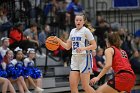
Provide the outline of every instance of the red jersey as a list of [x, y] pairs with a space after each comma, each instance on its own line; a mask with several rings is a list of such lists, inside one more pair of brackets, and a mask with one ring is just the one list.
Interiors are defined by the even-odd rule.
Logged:
[[131, 67], [130, 63], [128, 59], [128, 57], [125, 51], [117, 48], [113, 46], [112, 47], [114, 50], [113, 60], [112, 63], [112, 67], [115, 73], [117, 73], [122, 70], [128, 71], [134, 74], [134, 73]]

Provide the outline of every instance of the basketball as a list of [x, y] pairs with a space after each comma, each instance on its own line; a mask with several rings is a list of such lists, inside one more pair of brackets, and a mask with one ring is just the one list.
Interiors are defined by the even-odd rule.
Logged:
[[60, 44], [56, 41], [54, 40], [54, 36], [51, 36], [47, 38], [45, 44], [47, 49], [52, 51], [57, 50]]

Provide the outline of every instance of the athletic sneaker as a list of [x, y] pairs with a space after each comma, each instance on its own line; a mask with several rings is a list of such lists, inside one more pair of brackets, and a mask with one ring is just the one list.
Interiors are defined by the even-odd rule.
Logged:
[[45, 90], [39, 87], [38, 86], [35, 90], [37, 92], [41, 92]]

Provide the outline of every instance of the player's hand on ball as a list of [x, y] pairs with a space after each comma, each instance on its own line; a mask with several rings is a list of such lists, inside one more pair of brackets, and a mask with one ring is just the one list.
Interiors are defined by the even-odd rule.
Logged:
[[47, 49], [53, 51], [58, 49], [60, 44], [59, 43], [56, 36], [51, 36], [47, 38], [45, 44]]
[[55, 41], [59, 42], [59, 38], [56, 36], [54, 36], [54, 41]]

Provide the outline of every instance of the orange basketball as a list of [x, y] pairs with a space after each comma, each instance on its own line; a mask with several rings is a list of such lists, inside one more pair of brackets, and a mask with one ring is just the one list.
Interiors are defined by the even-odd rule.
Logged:
[[45, 44], [47, 49], [52, 51], [57, 50], [60, 44], [58, 44], [60, 43], [54, 40], [54, 36], [51, 36], [47, 38]]

